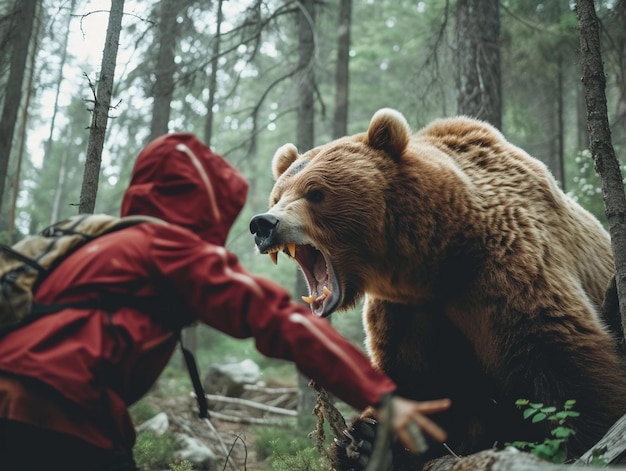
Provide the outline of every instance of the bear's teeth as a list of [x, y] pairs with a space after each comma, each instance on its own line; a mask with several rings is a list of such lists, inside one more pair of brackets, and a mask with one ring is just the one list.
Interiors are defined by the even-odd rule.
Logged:
[[322, 294], [316, 298], [315, 299], [312, 295], [310, 296], [301, 296], [301, 299], [308, 304], [313, 304], [313, 302], [319, 302], [317, 303], [324, 301], [331, 293], [331, 292], [325, 285], [322, 290]]
[[317, 302], [321, 302], [325, 300], [331, 293], [331, 291], [325, 286], [324, 285], [321, 295], [314, 300]]
[[294, 243], [289, 243], [291, 244], [287, 244], [287, 249], [289, 253], [292, 258], [295, 258], [296, 254], [296, 244]]
[[278, 256], [278, 252], [269, 252], [269, 255], [271, 259], [275, 266], [276, 265], [277, 265]]

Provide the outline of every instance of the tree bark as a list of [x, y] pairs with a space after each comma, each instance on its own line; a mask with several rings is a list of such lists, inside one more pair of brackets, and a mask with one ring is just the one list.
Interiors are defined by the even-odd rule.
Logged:
[[577, 151], [581, 151], [589, 148], [589, 134], [587, 130], [587, 125], [585, 105], [584, 96], [582, 86], [578, 86], [576, 89], [576, 139]]
[[502, 106], [501, 91], [500, 48], [500, 29], [499, 4], [498, 0], [458, 0], [457, 5], [456, 53], [457, 75], [457, 103], [458, 113], [484, 120], [501, 129], [501, 110]]
[[218, 66], [221, 44], [221, 28], [223, 20], [223, 9], [222, 11], [223, 0], [219, 0], [217, 4], [217, 17], [216, 32], [213, 41], [211, 64], [211, 72], [209, 78], [209, 94], [207, 102], [207, 114], [205, 122], [204, 136], [204, 140], [207, 146], [211, 146], [214, 116], [213, 109], [215, 103], [215, 99], [217, 84], [217, 78]]
[[604, 198], [605, 212], [608, 221], [615, 264], [615, 277], [623, 337], [626, 325], [626, 197], [624, 193], [623, 180], [619, 164], [611, 140], [605, 91], [606, 82], [600, 44], [599, 23], [593, 0], [577, 0], [576, 11], [580, 32], [580, 48], [583, 86], [587, 111], [587, 125], [590, 142], [590, 149], [594, 162], [595, 169], [601, 179]]
[[36, 67], [37, 49], [38, 51], [40, 31], [42, 26], [41, 21], [37, 21], [37, 25], [34, 29], [34, 42], [30, 57], [30, 62], [28, 74], [28, 80], [26, 88], [26, 95], [21, 119], [20, 130], [20, 136], [17, 154], [16, 152], [17, 163], [13, 180], [8, 221], [8, 244], [14, 243], [16, 230], [15, 221], [17, 210], [17, 202], [19, 194], [21, 173], [23, 163], [27, 137], [27, 124], [29, 116], [30, 103], [35, 93], [33, 85]]
[[80, 198], [79, 213], [93, 213], [97, 194], [102, 155], [108, 119], [114, 80], [114, 74], [120, 37], [124, 0], [112, 0], [100, 73], [100, 78], [97, 85], [89, 137], [87, 153]]
[[[513, 448], [508, 448], [502, 451], [492, 450], [487, 450], [463, 457], [456, 457], [450, 456], [440, 459], [431, 461], [424, 466], [423, 471], [568, 471], [595, 470], [602, 469], [595, 465], [586, 465], [554, 464], [541, 460], [533, 455], [519, 451]], [[626, 471], [626, 467], [620, 466], [610, 468], [612, 470]]]
[[550, 166], [552, 172], [555, 178], [560, 184], [563, 191], [566, 191], [565, 166], [564, 167], [565, 152], [564, 143], [565, 139], [564, 116], [564, 88], [563, 83], [564, 79], [563, 66], [563, 59], [561, 55], [558, 55], [557, 88], [556, 98], [557, 102], [556, 111], [556, 130], [554, 138], [555, 142], [555, 151], [552, 157], [552, 162]]
[[314, 95], [315, 79], [314, 70], [315, 48], [315, 23], [314, 0], [305, 0], [300, 2], [300, 7], [298, 11], [299, 55], [298, 68], [299, 72], [296, 77], [298, 102], [297, 119], [297, 147], [303, 152], [310, 149], [314, 146]]
[[337, 138], [347, 135], [348, 104], [349, 102], [349, 59], [351, 23], [352, 0], [341, 0], [339, 13], [337, 43], [337, 58], [335, 82], [335, 90], [336, 94], [335, 105], [335, 112], [333, 122], [333, 136]]
[[0, 118], [0, 215], [2, 212], [2, 205], [5, 185], [8, 174], [8, 166], [13, 140], [18, 112], [22, 96], [22, 89], [29, 46], [38, 0], [16, 0], [15, 5], [14, 19], [12, 31], [13, 37], [10, 70], [6, 85], [2, 114]]
[[[51, 157], [54, 139], [53, 135], [54, 133], [56, 118], [59, 107], [59, 99], [61, 87], [63, 80], [63, 70], [67, 56], [67, 50], [71, 19], [71, 14], [74, 10], [75, 4], [75, 0], [71, 0], [69, 11], [67, 17], [66, 32], [64, 40], [64, 44], [57, 79], [57, 87], [55, 97], [53, 112], [50, 125], [48, 137], [44, 149], [44, 155], [43, 164], [45, 167]], [[50, 225], [58, 220], [60, 211], [61, 195], [63, 191], [64, 180], [65, 181], [67, 153], [63, 152], [61, 155], [61, 159], [57, 181], [53, 199], [53, 203], [50, 218]]]
[[155, 83], [153, 109], [149, 141], [157, 137], [168, 132], [172, 98], [174, 89], [174, 83], [175, 57], [174, 50], [177, 38], [177, 0], [161, 0], [160, 5], [160, 19], [158, 31], [158, 56], [155, 71], [156, 78]]

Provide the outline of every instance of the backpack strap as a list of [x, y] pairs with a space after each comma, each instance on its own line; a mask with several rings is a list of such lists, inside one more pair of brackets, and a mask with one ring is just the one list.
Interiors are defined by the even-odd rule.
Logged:
[[192, 352], [184, 346], [182, 336], [182, 331], [178, 331], [178, 339], [184, 358], [194, 389], [199, 409], [199, 418], [210, 418], [208, 410], [208, 404], [198, 371], [197, 364], [194, 356]]
[[10, 246], [6, 244], [0, 244], [0, 250], [9, 254], [14, 258], [19, 260], [29, 266], [38, 271], [40, 274], [45, 273], [46, 269], [34, 260], [26, 256], [15, 250]]

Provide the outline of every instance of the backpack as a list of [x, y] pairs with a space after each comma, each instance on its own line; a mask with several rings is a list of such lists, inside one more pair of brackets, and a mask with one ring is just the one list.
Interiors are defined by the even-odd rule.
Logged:
[[[43, 316], [55, 313], [69, 307], [96, 307], [92, 301], [85, 303], [41, 305], [33, 302], [33, 294], [42, 281], [66, 258], [82, 246], [100, 236], [144, 222], [160, 224], [168, 224], [164, 221], [154, 217], [138, 215], [134, 216], [118, 217], [102, 214], [80, 214], [53, 224], [35, 235], [29, 236], [13, 245], [0, 244], [0, 335], [17, 329]], [[200, 417], [208, 417], [208, 407], [193, 354], [183, 346], [179, 331], [179, 341], [195, 391], [200, 411]]]

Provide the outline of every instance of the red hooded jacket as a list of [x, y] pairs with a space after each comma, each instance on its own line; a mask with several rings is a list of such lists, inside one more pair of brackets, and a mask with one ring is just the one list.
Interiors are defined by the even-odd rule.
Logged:
[[229, 231], [245, 202], [248, 182], [226, 161], [212, 152], [191, 134], [167, 134], [150, 143], [138, 156], [122, 206], [122, 215], [142, 214], [161, 218], [170, 224], [143, 223], [93, 240], [62, 262], [37, 290], [36, 301], [42, 303], [73, 302], [129, 294], [149, 308], [119, 308], [115, 313], [92, 309], [68, 309], [43, 318], [0, 339], [0, 371], [5, 379], [0, 382], [0, 417], [28, 423], [70, 434], [103, 448], [111, 448], [118, 443], [130, 450], [136, 437], [126, 407], [145, 395], [167, 364], [176, 345], [176, 334], [154, 318], [170, 318], [174, 324], [198, 320], [237, 338], [254, 337], [258, 350], [268, 356], [293, 361], [300, 371], [355, 408], [362, 409], [377, 402], [396, 385], [374, 367], [360, 351], [338, 334], [326, 320], [313, 316], [305, 306], [291, 302], [287, 291], [269, 280], [250, 274], [224, 246]]

